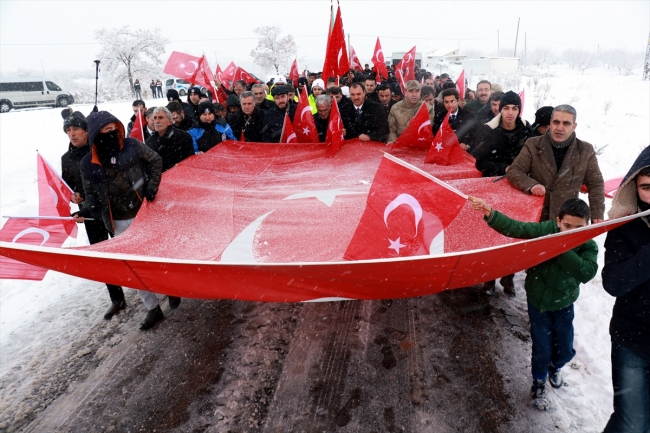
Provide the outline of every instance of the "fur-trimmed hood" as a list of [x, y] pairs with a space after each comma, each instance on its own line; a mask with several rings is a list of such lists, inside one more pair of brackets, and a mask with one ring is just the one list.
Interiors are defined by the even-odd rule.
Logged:
[[608, 213], [609, 218], [612, 219], [634, 214], [639, 212], [638, 205], [638, 197], [635, 179], [638, 173], [644, 168], [650, 166], [650, 146], [647, 146], [637, 158], [621, 183], [612, 201], [612, 206]]

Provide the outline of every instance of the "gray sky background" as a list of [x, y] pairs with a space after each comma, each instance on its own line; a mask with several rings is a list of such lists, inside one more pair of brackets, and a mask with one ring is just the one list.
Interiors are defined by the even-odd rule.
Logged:
[[[330, 0], [298, 1], [28, 1], [0, 0], [0, 71], [6, 74], [21, 69], [41, 70], [41, 61], [45, 70], [94, 70], [94, 60], [101, 47], [94, 39], [94, 30], [129, 25], [134, 28], [152, 29], [158, 27], [170, 41], [163, 63], [174, 49], [195, 55], [205, 52], [213, 69], [217, 59], [223, 68], [232, 60], [253, 72], [262, 75], [263, 71], [254, 64], [249, 54], [258, 41], [252, 29], [264, 25], [279, 25], [284, 34], [292, 34], [298, 45], [299, 68], [319, 71], [322, 67], [329, 21]], [[645, 50], [650, 26], [650, 1], [408, 1], [384, 1], [340, 0], [344, 29], [362, 63], [369, 63], [377, 35], [381, 38], [384, 53], [409, 50], [415, 44], [422, 55], [439, 48], [455, 47], [480, 49], [487, 54], [497, 50], [497, 30], [499, 30], [501, 48], [514, 49], [517, 19], [521, 18], [517, 56], [523, 56], [525, 33], [528, 52], [536, 47], [547, 47], [560, 52], [570, 48], [590, 50], [620, 48], [638, 52]]]

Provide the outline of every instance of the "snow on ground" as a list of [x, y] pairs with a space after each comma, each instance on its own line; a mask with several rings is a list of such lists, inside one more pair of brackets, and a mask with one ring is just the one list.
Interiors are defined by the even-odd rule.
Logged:
[[[72, 365], [81, 371], [85, 368], [82, 359], [99, 339], [110, 339], [116, 345], [129, 329], [124, 329], [125, 316], [108, 322], [101, 316], [110, 303], [104, 285], [50, 271], [41, 282], [0, 280], [0, 430], [10, 427], [11, 420], [32, 417], [50, 403], [35, 396], [57, 386], [62, 364]], [[578, 111], [578, 137], [603, 150], [598, 159], [605, 179], [624, 175], [640, 151], [650, 144], [650, 87], [639, 75], [621, 76], [613, 71], [601, 68], [588, 69], [583, 75], [564, 66], [552, 66], [549, 78], [541, 78], [550, 84], [550, 94], [543, 105], [572, 104]], [[568, 386], [559, 390], [548, 389], [552, 408], [545, 416], [561, 431], [601, 431], [610, 416], [612, 399], [608, 327], [613, 300], [602, 288], [600, 275], [584, 286], [576, 306], [575, 333], [576, 357], [565, 373]], [[55, 167], [60, 171], [60, 157], [67, 149], [68, 141], [63, 131], [59, 109], [33, 109], [0, 114], [0, 215], [37, 215], [36, 149]], [[519, 343], [517, 358], [522, 361], [519, 365], [503, 366], [506, 375], [518, 381], [529, 381], [529, 345]], [[512, 300], [501, 297], [495, 301], [499, 308], [525, 322], [526, 303], [522, 295]], [[102, 103], [100, 108], [111, 112], [126, 125], [132, 113], [130, 102]], [[534, 121], [534, 89], [530, 78], [523, 76], [521, 82], [526, 88], [525, 119]], [[136, 294], [128, 290], [127, 302], [137, 306], [136, 317], [144, 311]], [[88, 241], [82, 228], [77, 239], [68, 239], [66, 246], [83, 245]], [[599, 262], [602, 268], [604, 235], [596, 239], [600, 248]], [[75, 109], [88, 115], [92, 106], [76, 104]], [[520, 273], [515, 280], [520, 288], [523, 284], [524, 273]], [[64, 389], [47, 395], [60, 395]], [[160, 100], [148, 100], [150, 106]], [[528, 402], [527, 397], [521, 397], [522, 403]], [[611, 105], [606, 115], [605, 104]]]

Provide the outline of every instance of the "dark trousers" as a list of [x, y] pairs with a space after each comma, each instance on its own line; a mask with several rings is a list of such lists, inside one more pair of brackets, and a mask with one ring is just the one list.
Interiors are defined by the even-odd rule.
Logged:
[[617, 342], [613, 340], [611, 353], [612, 373], [612, 379], [614, 395], [614, 411], [604, 431], [606, 433], [645, 433], [650, 432], [650, 361], [639, 356]]
[[163, 98], [163, 95], [162, 86], [158, 86], [156, 87], [158, 95], [159, 98]]
[[157, 98], [157, 96], [156, 87], [154, 86], [152, 87], [150, 87], [153, 98]]
[[556, 311], [541, 312], [528, 302], [528, 310], [530, 321], [530, 330], [532, 342], [532, 355], [531, 359], [533, 380], [545, 380], [548, 372], [548, 368], [551, 363], [555, 369], [560, 369], [574, 357], [576, 353], [573, 347], [574, 333], [573, 323], [574, 313], [573, 305]]
[[[87, 220], [84, 222], [88, 238], [91, 245], [109, 239], [109, 235], [100, 217], [92, 221]], [[124, 294], [121, 286], [106, 284], [111, 301], [115, 304], [124, 301]]]

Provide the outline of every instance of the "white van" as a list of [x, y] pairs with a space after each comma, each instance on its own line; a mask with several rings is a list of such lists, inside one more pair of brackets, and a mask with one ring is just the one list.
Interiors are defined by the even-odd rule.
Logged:
[[177, 90], [180, 96], [185, 96], [188, 92], [190, 87], [192, 86], [191, 83], [185, 80], [176, 78], [170, 78], [165, 80], [164, 89], [165, 95], [168, 90], [171, 89]]
[[34, 107], [39, 106], [66, 107], [74, 102], [73, 96], [69, 93], [62, 90], [58, 85], [44, 77], [36, 76], [28, 76], [8, 77], [2, 76], [0, 79], [0, 112], [8, 112], [13, 108]]

